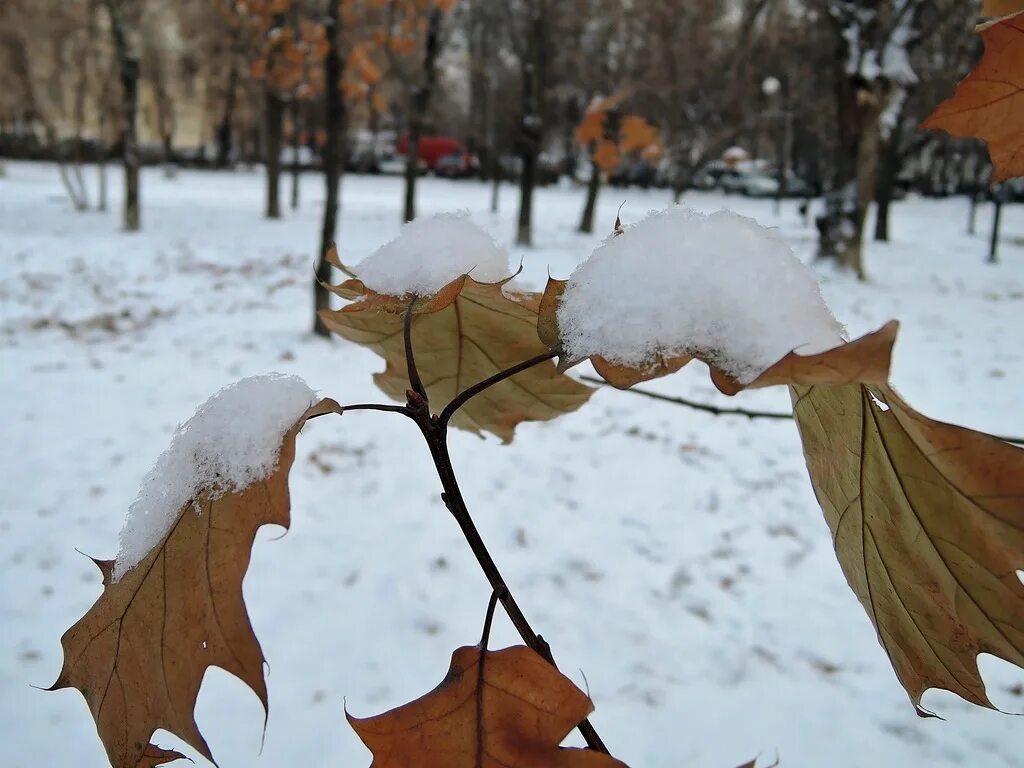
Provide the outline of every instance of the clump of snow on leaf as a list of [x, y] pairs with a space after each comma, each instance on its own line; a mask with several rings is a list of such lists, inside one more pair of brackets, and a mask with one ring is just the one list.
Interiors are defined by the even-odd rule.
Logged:
[[131, 505], [120, 535], [120, 548], [113, 567], [113, 580], [117, 580], [144, 559], [172, 528], [182, 508], [203, 491], [211, 492], [214, 497], [241, 490], [265, 478], [276, 468], [283, 436], [316, 400], [316, 394], [299, 377], [270, 374], [247, 378], [222, 389], [205, 402], [187, 422], [177, 428], [168, 447], [144, 479], [137, 498]]
[[795, 257], [779, 236], [752, 220], [724, 210], [706, 216], [681, 206], [654, 213], [609, 239], [573, 271], [558, 308], [557, 317], [567, 357], [574, 360], [597, 354], [612, 362], [642, 369], [654, 363], [658, 355], [673, 356], [696, 352], [745, 384], [791, 351], [809, 355], [840, 345], [843, 329], [825, 305], [813, 273]]
[[396, 296], [433, 294], [460, 276], [467, 274], [479, 282], [497, 282], [510, 276], [508, 255], [489, 234], [471, 222], [467, 213], [448, 213], [433, 217], [417, 219], [405, 225], [397, 238], [387, 243], [353, 268], [354, 273], [370, 289], [378, 293]]

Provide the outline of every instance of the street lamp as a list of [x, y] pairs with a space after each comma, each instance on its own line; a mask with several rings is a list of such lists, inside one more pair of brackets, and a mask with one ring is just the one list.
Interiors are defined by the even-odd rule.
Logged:
[[[779, 216], [781, 209], [781, 201], [786, 188], [788, 159], [788, 154], [791, 112], [785, 108], [779, 103], [776, 109], [765, 114], [766, 117], [778, 120], [776, 152], [777, 168], [777, 188], [775, 198], [775, 215]], [[762, 93], [771, 101], [782, 100], [783, 83], [776, 76], [766, 76], [761, 84]]]

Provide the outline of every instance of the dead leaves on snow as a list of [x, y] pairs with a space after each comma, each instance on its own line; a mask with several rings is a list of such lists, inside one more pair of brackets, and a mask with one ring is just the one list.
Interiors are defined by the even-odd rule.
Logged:
[[[412, 336], [418, 369], [432, 404], [445, 405], [459, 392], [499, 372], [547, 351], [536, 333], [540, 295], [511, 290], [506, 282], [487, 284], [462, 275], [435, 294], [418, 300], [413, 307]], [[593, 390], [560, 372], [550, 360], [531, 368], [486, 390], [456, 411], [451, 424], [475, 432], [487, 431], [510, 442], [516, 426], [525, 421], [545, 421], [575, 410], [588, 400]], [[348, 340], [368, 347], [387, 361], [384, 371], [373, 376], [376, 384], [392, 399], [404, 402], [409, 385], [403, 335], [403, 322], [410, 298], [377, 294], [354, 277], [329, 290], [352, 302], [338, 310], [323, 311], [320, 317], [328, 329]], [[333, 263], [350, 275], [334, 254]]]
[[605, 754], [588, 749], [562, 748], [558, 746], [571, 730], [594, 710], [590, 699], [547, 661], [524, 645], [492, 652], [473, 645], [455, 650], [446, 676], [433, 691], [414, 701], [374, 717], [358, 718], [347, 715], [350, 724], [373, 754], [372, 768], [536, 768], [625, 768], [624, 764]]
[[76, 687], [86, 699], [113, 768], [137, 768], [160, 765], [181, 756], [148, 743], [155, 729], [167, 729], [211, 761], [210, 748], [195, 724], [194, 709], [202, 679], [208, 667], [217, 666], [241, 679], [259, 698], [266, 711], [267, 695], [261, 647], [253, 632], [243, 599], [242, 586], [257, 529], [269, 523], [287, 528], [290, 524], [288, 473], [294, 460], [296, 435], [309, 418], [341, 410], [333, 400], [324, 400], [310, 408], [283, 438], [277, 468], [267, 477], [243, 490], [213, 497], [208, 492], [183, 507], [172, 529], [147, 557], [114, 583], [111, 578], [113, 561], [96, 561], [103, 576], [104, 591], [86, 614], [63, 635], [64, 665], [51, 690]]

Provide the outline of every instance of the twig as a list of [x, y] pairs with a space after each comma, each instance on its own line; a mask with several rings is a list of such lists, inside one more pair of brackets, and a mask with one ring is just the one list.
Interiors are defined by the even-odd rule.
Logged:
[[[708, 404], [691, 401], [684, 398], [671, 396], [633, 387], [625, 391], [628, 391], [657, 400], [685, 406], [717, 415], [735, 415], [742, 416], [752, 419], [760, 418], [767, 419], [793, 419], [793, 413], [767, 412], [755, 411], [738, 408], [723, 408]], [[1018, 437], [999, 435], [989, 435], [1006, 443], [1024, 446], [1024, 437]], [[612, 386], [607, 382], [594, 377], [584, 375], [579, 378], [589, 383], [605, 386]]]
[[478, 394], [500, 382], [539, 364], [558, 356], [558, 351], [547, 351], [490, 377], [470, 387], [458, 394], [443, 410], [438, 419], [442, 426], [446, 425], [457, 410], [468, 401]]
[[[492, 600], [500, 603], [526, 645], [557, 669], [548, 643], [535, 632], [520, 608], [486, 546], [468, 510], [455, 474], [447, 443], [449, 420], [459, 407], [476, 395], [508, 378], [557, 356], [557, 351], [548, 351], [498, 373], [458, 394], [443, 410], [439, 417], [432, 417], [424, 393], [419, 397], [413, 391], [403, 412], [414, 420], [420, 428], [427, 444], [443, 489], [442, 500], [456, 521], [493, 590]], [[585, 718], [577, 727], [589, 747], [596, 751], [608, 754], [607, 748], [591, 723]], [[411, 378], [415, 371], [408, 315], [406, 321], [406, 352], [409, 363], [410, 385], [415, 389], [416, 382]], [[484, 635], [489, 631], [489, 620]]]
[[[642, 389], [632, 387], [625, 391], [662, 401], [682, 405], [716, 415], [734, 415], [743, 416], [752, 419], [758, 418], [771, 419], [792, 419], [792, 413], [770, 412], [755, 411], [738, 408], [725, 408], [703, 403], [694, 402], [680, 397], [670, 396]], [[612, 386], [607, 382], [598, 378], [584, 375], [579, 377], [586, 382], [604, 386]]]
[[428, 400], [426, 391], [419, 376], [416, 365], [411, 336], [411, 330], [413, 315], [413, 308], [418, 298], [414, 296], [410, 301], [405, 313], [403, 327], [403, 332], [408, 375], [412, 391], [421, 397], [425, 404]]
[[488, 603], [485, 619], [481, 636], [480, 645], [481, 649], [485, 651], [488, 645], [494, 613], [500, 594], [498, 589], [493, 590]]

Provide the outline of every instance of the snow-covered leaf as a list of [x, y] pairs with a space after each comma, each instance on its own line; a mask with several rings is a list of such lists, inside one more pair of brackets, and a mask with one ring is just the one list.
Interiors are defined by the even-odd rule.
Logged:
[[342, 410], [329, 398], [309, 407], [280, 438], [275, 464], [267, 475], [242, 488], [226, 492], [218, 486], [203, 486], [179, 508], [170, 528], [141, 561], [114, 580], [115, 561], [97, 561], [105, 588], [93, 607], [63, 635], [64, 665], [52, 689], [78, 688], [87, 701], [112, 767], [125, 768], [159, 765], [176, 755], [148, 743], [156, 729], [167, 729], [212, 761], [211, 750], [195, 724], [194, 709], [202, 679], [209, 666], [221, 667], [239, 678], [257, 694], [266, 710], [267, 694], [261, 647], [253, 632], [241, 591], [257, 528], [270, 523], [287, 528], [291, 517], [287, 477], [294, 459], [296, 435], [308, 418]]
[[[464, 274], [430, 297], [415, 302], [411, 333], [419, 372], [431, 403], [443, 407], [465, 388], [546, 351], [536, 334], [539, 294], [510, 292], [506, 283], [480, 283]], [[559, 371], [550, 360], [502, 381], [466, 403], [452, 418], [452, 425], [475, 432], [487, 431], [510, 442], [516, 426], [525, 421], [545, 421], [580, 408], [594, 391]], [[403, 298], [382, 295], [368, 289], [357, 279], [350, 279], [334, 290], [340, 295], [358, 300], [338, 310], [322, 311], [321, 318], [327, 328], [343, 338], [369, 347], [387, 361], [386, 369], [373, 377], [376, 384], [391, 398], [404, 402], [409, 385], [403, 334], [403, 319], [409, 303]]]

